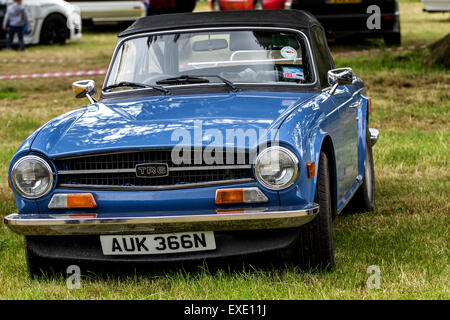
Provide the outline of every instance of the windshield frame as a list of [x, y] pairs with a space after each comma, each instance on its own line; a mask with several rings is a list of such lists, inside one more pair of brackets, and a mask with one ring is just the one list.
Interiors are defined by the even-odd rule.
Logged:
[[[126, 41], [138, 38], [159, 35], [182, 33], [189, 33], [215, 31], [243, 31], [262, 30], [281, 31], [295, 33], [301, 36], [307, 49], [311, 66], [311, 70], [314, 81], [310, 83], [292, 83], [286, 82], [272, 83], [254, 82], [256, 83], [244, 82], [233, 82], [233, 84], [239, 87], [242, 86], [258, 86], [271, 87], [275, 86], [285, 88], [290, 88], [314, 87], [318, 85], [318, 74], [314, 56], [310, 41], [306, 34], [301, 30], [283, 27], [247, 27], [221, 27], [178, 29], [143, 33], [131, 35], [123, 38], [117, 43], [111, 60], [108, 69], [102, 88], [102, 96], [115, 95], [119, 93], [126, 93], [147, 90], [150, 88], [138, 88], [109, 92], [104, 90], [108, 82], [118, 54], [122, 46]], [[182, 87], [182, 88], [210, 86], [223, 86], [223, 82], [209, 82], [211, 83], [191, 84], [171, 85], [163, 86], [169, 90]]]

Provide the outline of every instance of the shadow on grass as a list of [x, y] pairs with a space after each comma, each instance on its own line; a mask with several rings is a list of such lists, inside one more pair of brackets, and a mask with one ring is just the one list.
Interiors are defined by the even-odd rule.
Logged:
[[328, 43], [331, 52], [347, 51], [362, 50], [367, 50], [374, 49], [383, 48], [387, 47], [384, 42], [382, 38], [365, 38], [359, 35], [347, 35], [343, 36], [328, 38]]
[[230, 278], [243, 275], [248, 276], [263, 275], [266, 277], [272, 275], [281, 274], [286, 271], [300, 274], [304, 273], [313, 274], [328, 273], [333, 270], [327, 271], [320, 270], [316, 268], [301, 268], [283, 257], [286, 251], [282, 250], [234, 257], [206, 259], [191, 261], [167, 262], [160, 262], [154, 263], [150, 262], [130, 263], [119, 262], [115, 263], [66, 261], [53, 264], [54, 268], [38, 278], [41, 281], [48, 281], [65, 279], [69, 276], [66, 272], [67, 268], [72, 265], [76, 265], [80, 267], [82, 279], [90, 281], [105, 281], [109, 280], [120, 281], [126, 281], [134, 277], [175, 279], [179, 278], [188, 279], [198, 279], [207, 276], [217, 276]]

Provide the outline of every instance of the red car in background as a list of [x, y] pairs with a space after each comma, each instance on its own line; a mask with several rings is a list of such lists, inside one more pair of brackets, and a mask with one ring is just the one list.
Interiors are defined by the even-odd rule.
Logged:
[[209, 3], [212, 10], [216, 11], [227, 10], [251, 10], [274, 9], [284, 9], [286, 0], [208, 0]]

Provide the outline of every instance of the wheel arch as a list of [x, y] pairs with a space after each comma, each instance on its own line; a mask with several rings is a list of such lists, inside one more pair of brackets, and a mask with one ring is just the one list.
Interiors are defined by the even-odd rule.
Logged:
[[330, 181], [332, 209], [333, 219], [337, 216], [337, 172], [335, 156], [334, 145], [331, 136], [328, 134], [320, 131], [315, 140], [313, 154], [312, 159], [316, 164], [314, 182], [314, 190], [317, 183], [318, 166], [320, 157], [320, 153], [323, 151], [327, 156], [330, 176]]
[[66, 22], [66, 39], [70, 39], [70, 30], [67, 25], [68, 18], [65, 14], [65, 13], [58, 10], [54, 11], [52, 11], [48, 12], [44, 18], [43, 18], [41, 26], [39, 32], [39, 42], [42, 42], [42, 31], [45, 25], [49, 18], [55, 16], [59, 16], [63, 18]]

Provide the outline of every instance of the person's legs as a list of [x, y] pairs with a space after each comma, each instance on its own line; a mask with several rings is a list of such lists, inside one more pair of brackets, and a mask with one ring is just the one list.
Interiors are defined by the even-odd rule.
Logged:
[[6, 48], [10, 49], [14, 38], [15, 32], [14, 28], [10, 26], [8, 29], [8, 36]]
[[19, 42], [20, 51], [24, 51], [25, 49], [24, 41], [23, 36], [23, 28], [18, 28], [17, 31], [16, 30], [18, 36]]

